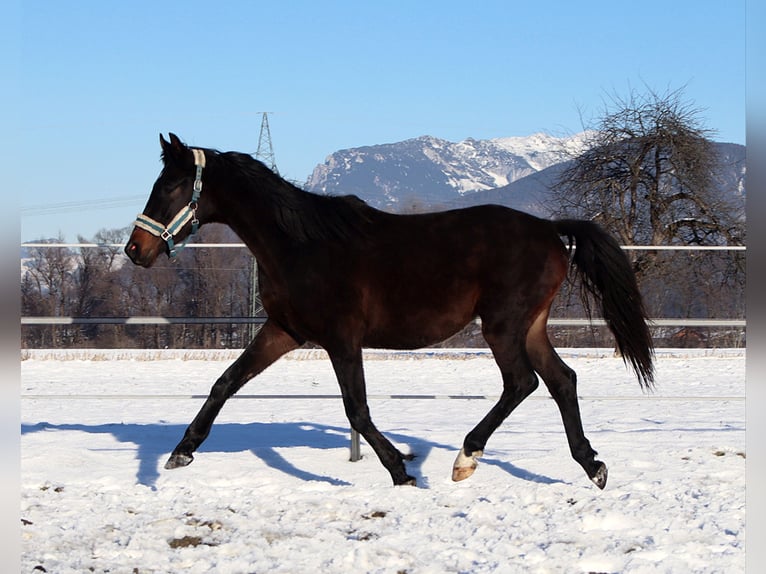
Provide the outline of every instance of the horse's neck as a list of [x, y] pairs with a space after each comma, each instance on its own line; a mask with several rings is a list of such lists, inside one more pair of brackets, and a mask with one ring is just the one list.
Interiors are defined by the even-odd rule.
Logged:
[[[278, 231], [270, 203], [258, 190], [245, 187], [239, 187], [233, 184], [228, 184], [219, 188], [218, 192], [219, 216], [220, 222], [229, 226], [245, 244], [254, 255], [260, 264], [271, 268], [279, 264], [287, 250], [288, 246]], [[273, 182], [267, 182], [270, 186]]]

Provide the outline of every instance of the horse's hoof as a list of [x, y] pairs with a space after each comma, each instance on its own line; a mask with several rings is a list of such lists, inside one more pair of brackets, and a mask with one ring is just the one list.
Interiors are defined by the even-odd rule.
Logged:
[[591, 477], [590, 477], [592, 481], [599, 489], [603, 490], [606, 486], [608, 473], [606, 465], [604, 463], [600, 463], [600, 465], [595, 474]]
[[394, 478], [393, 482], [394, 486], [416, 486], [416, 478], [406, 474], [400, 478]]
[[193, 461], [193, 456], [189, 454], [176, 453], [171, 455], [164, 467], [165, 469], [170, 470], [187, 466]]
[[464, 480], [470, 477], [474, 472], [478, 463], [477, 458], [483, 455], [483, 451], [473, 451], [470, 456], [466, 456], [463, 449], [461, 449], [453, 466], [452, 476], [452, 480], [456, 482]]
[[475, 471], [476, 466], [472, 467], [453, 468], [452, 477], [453, 482], [458, 482], [466, 479], [470, 477]]

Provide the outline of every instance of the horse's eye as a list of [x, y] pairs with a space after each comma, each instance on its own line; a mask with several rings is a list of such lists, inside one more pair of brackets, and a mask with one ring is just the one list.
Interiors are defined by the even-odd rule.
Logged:
[[183, 178], [176, 180], [172, 181], [167, 185], [166, 190], [167, 193], [175, 193], [179, 192], [186, 182], [187, 178]]

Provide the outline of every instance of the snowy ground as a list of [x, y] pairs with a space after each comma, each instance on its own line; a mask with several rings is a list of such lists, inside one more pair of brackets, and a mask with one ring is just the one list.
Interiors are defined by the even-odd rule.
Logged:
[[[168, 472], [161, 466], [201, 404], [201, 398], [228, 363], [231, 353], [151, 355], [147, 361], [129, 352], [31, 354], [22, 361], [21, 463], [22, 571], [60, 574], [90, 572], [133, 573], [277, 573], [615, 572], [744, 572], [745, 564], [745, 352], [661, 351], [657, 360], [658, 390], [646, 396], [620, 360], [601, 350], [561, 351], [578, 374], [585, 433], [609, 468], [609, 484], [600, 492], [570, 457], [559, 415], [543, 386], [514, 412], [493, 436], [474, 476], [460, 484], [450, 481], [450, 468], [464, 435], [492, 406], [491, 400], [386, 399], [387, 394], [498, 395], [501, 381], [491, 358], [484, 353], [369, 354], [366, 368], [373, 420], [399, 448], [418, 455], [408, 467], [420, 487], [395, 487], [369, 447], [362, 443], [362, 461], [348, 462], [348, 427], [339, 398], [290, 399], [240, 398], [229, 401], [191, 467]], [[329, 362], [316, 352], [299, 351], [279, 362], [243, 389], [242, 394], [338, 394]]]

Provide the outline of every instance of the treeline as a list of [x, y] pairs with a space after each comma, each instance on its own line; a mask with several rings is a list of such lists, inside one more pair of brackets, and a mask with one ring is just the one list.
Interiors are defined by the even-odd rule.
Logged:
[[[61, 247], [29, 247], [22, 256], [21, 303], [23, 317], [121, 318], [134, 317], [218, 318], [265, 316], [254, 289], [254, 258], [244, 247], [186, 248], [173, 262], [162, 256], [150, 270], [131, 265], [119, 246], [71, 248]], [[650, 316], [670, 318], [745, 318], [745, 255], [743, 251], [645, 251], [641, 253], [641, 286]], [[243, 323], [157, 325], [109, 324], [23, 325], [21, 348], [243, 348], [252, 337], [258, 325]], [[657, 346], [745, 346], [745, 329], [724, 326], [712, 328], [665, 327], [653, 329]], [[551, 327], [554, 343], [560, 346], [610, 346], [613, 340], [605, 327], [557, 327]], [[588, 312], [581, 304], [578, 284], [566, 283], [554, 305], [552, 318], [583, 318]], [[464, 347], [485, 347], [480, 326], [474, 322], [441, 346]], [[239, 239], [225, 226], [213, 225], [203, 228], [195, 243], [239, 243]], [[123, 245], [130, 229], [102, 231], [91, 242], [79, 237], [80, 242]]]
[[[746, 283], [745, 251], [697, 251], [643, 250], [628, 252], [636, 270], [639, 284], [649, 316], [653, 318], [682, 319], [745, 319]], [[723, 325], [714, 327], [699, 327], [677, 326], [653, 327], [652, 332], [656, 347], [744, 347], [746, 343], [746, 328]], [[579, 301], [580, 284], [567, 283], [552, 310], [553, 317], [586, 316], [587, 312]], [[556, 331], [561, 346], [577, 346], [588, 345], [587, 341], [589, 328], [572, 329], [559, 327]], [[589, 337], [600, 346], [610, 344], [611, 338], [605, 326], [600, 328]]]
[[[253, 256], [244, 248], [190, 248], [182, 251], [173, 262], [162, 256], [150, 270], [134, 266], [117, 246], [71, 248], [61, 247], [33, 247], [22, 253], [21, 305], [22, 316], [33, 317], [39, 316], [96, 318], [161, 317], [195, 318], [200, 317], [246, 317], [250, 316], [253, 293]], [[239, 348], [245, 345], [253, 333], [253, 324], [180, 324], [166, 325], [72, 324], [68, 325], [23, 325], [22, 348], [77, 347], [118, 348]], [[196, 241], [200, 243], [239, 243], [239, 239], [225, 226], [211, 225], [202, 229]], [[79, 237], [80, 243], [125, 244], [130, 229], [101, 231], [91, 242]]]

